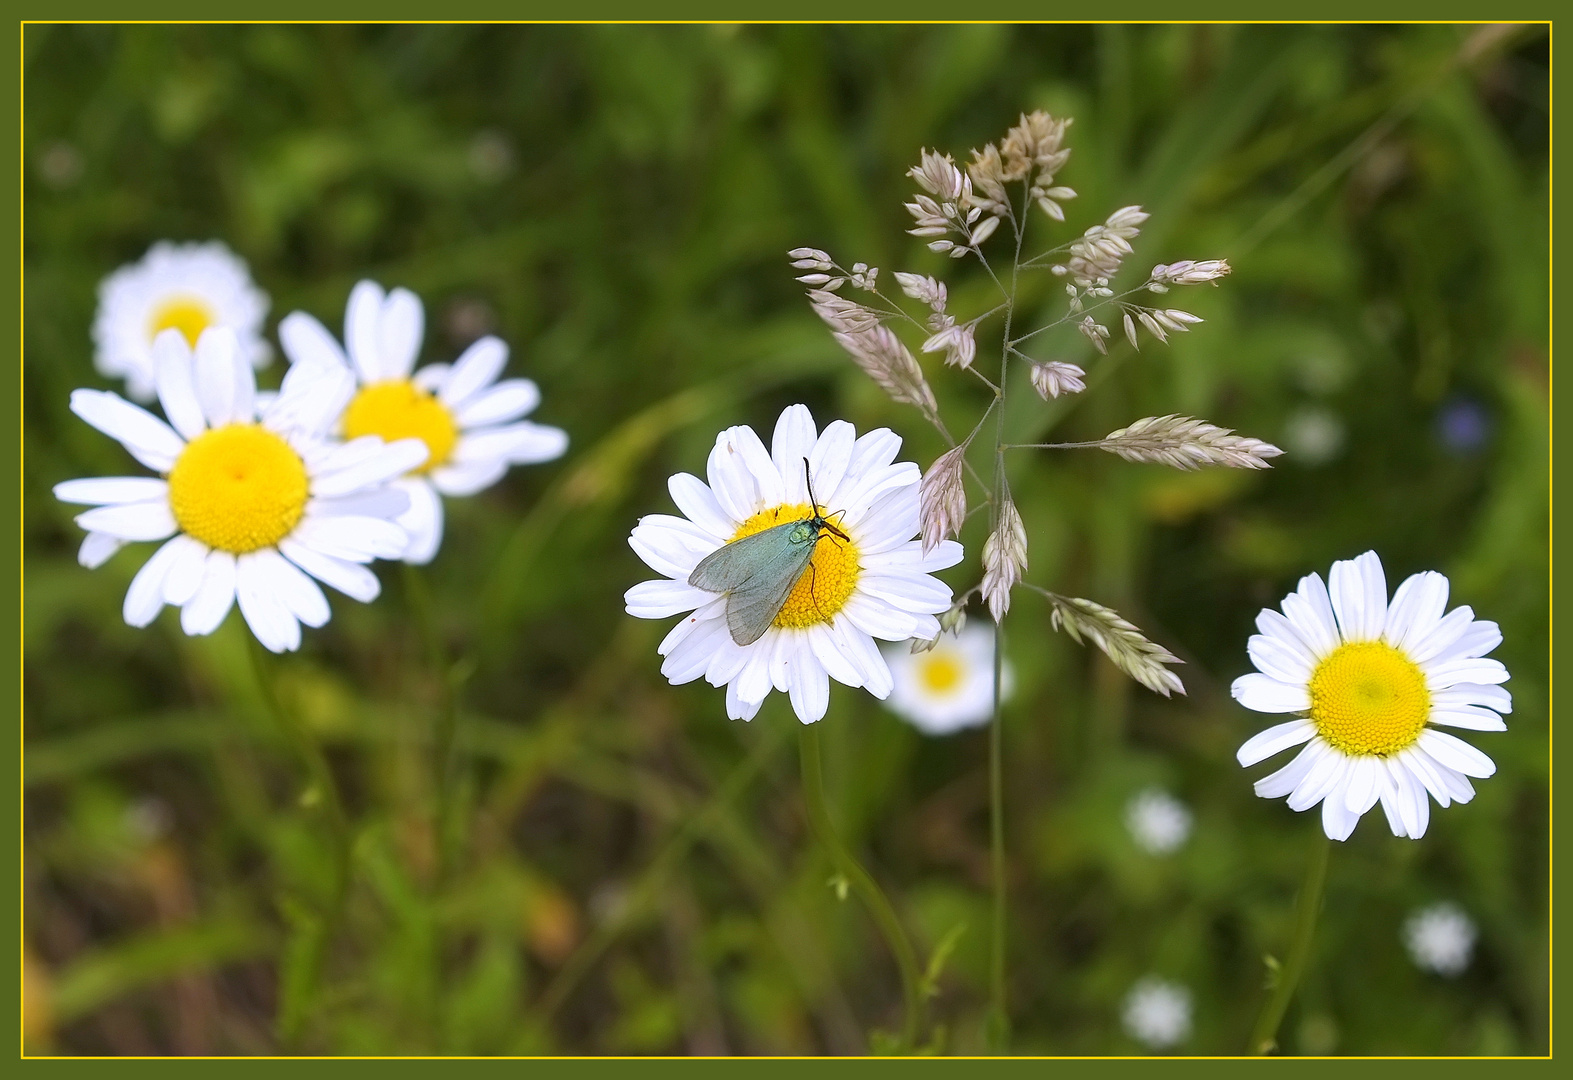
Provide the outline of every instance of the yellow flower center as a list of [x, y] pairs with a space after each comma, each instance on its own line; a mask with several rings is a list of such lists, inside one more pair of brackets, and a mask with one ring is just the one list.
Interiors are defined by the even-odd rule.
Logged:
[[924, 688], [933, 694], [944, 694], [952, 691], [960, 684], [963, 674], [963, 665], [953, 656], [931, 652], [921, 656], [918, 662], [918, 678]]
[[179, 330], [193, 349], [203, 331], [216, 324], [217, 318], [211, 307], [201, 299], [187, 295], [177, 295], [155, 307], [149, 322], [149, 340], [155, 339], [162, 331], [172, 328]]
[[1347, 754], [1387, 756], [1412, 744], [1428, 722], [1431, 704], [1423, 673], [1413, 661], [1391, 645], [1378, 641], [1362, 641], [1341, 645], [1318, 664], [1309, 681], [1310, 716], [1324, 740]]
[[429, 458], [413, 472], [425, 473], [446, 461], [453, 449], [458, 437], [458, 428], [450, 412], [432, 395], [405, 378], [368, 385], [358, 392], [344, 413], [344, 437], [349, 440], [369, 434], [379, 436], [390, 442], [408, 438], [418, 438], [426, 444]]
[[[821, 533], [808, 567], [796, 583], [772, 624], [780, 628], [801, 628], [830, 621], [853, 594], [859, 575], [859, 552], [855, 545], [827, 531]], [[808, 504], [785, 504], [755, 514], [743, 522], [729, 543], [784, 523], [812, 519], [815, 510]]]
[[208, 431], [193, 439], [177, 459], [168, 478], [170, 506], [182, 531], [215, 549], [242, 554], [273, 545], [290, 534], [302, 517], [309, 496], [309, 478], [302, 459], [283, 438], [255, 424], [234, 424]]

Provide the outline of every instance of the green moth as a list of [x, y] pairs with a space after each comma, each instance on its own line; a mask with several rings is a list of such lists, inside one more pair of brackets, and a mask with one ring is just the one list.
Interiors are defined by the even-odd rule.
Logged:
[[828, 533], [850, 542], [850, 538], [821, 514], [808, 473], [809, 462], [803, 459], [813, 511], [811, 518], [781, 524], [726, 544], [700, 561], [687, 579], [690, 586], [727, 595], [726, 613], [729, 632], [737, 645], [747, 646], [760, 638], [778, 615], [795, 585], [811, 567], [811, 559], [819, 541]]

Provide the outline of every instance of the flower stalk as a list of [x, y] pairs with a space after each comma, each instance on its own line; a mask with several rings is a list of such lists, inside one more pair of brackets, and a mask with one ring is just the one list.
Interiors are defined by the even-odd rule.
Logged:
[[1296, 901], [1294, 936], [1287, 961], [1277, 973], [1272, 992], [1255, 1025], [1247, 1048], [1249, 1053], [1260, 1056], [1268, 1055], [1277, 1049], [1277, 1033], [1305, 967], [1309, 955], [1322, 902], [1332, 842], [1318, 825], [1314, 830], [1314, 837], [1307, 863], [1306, 875]]

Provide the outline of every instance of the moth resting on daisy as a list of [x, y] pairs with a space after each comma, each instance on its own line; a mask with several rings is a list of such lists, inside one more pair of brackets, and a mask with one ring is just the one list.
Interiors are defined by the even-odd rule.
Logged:
[[[852, 424], [836, 420], [819, 433], [807, 406], [793, 405], [780, 414], [769, 451], [750, 427], [737, 425], [720, 433], [708, 462], [708, 484], [685, 472], [672, 477], [668, 489], [684, 517], [658, 514], [643, 517], [630, 535], [630, 547], [663, 578], [637, 584], [624, 595], [629, 615], [655, 619], [690, 612], [661, 643], [662, 673], [675, 685], [703, 677], [714, 686], [725, 686], [728, 717], [751, 720], [772, 688], [788, 693], [799, 719], [808, 724], [823, 718], [828, 706], [830, 677], [882, 699], [891, 693], [893, 678], [873, 639], [897, 641], [940, 634], [936, 615], [950, 607], [951, 589], [930, 575], [961, 560], [961, 545], [948, 541], [925, 555], [917, 538], [920, 471], [914, 463], [894, 461], [902, 440], [886, 428], [857, 437]], [[702, 561], [726, 545], [790, 522], [811, 522], [821, 513], [845, 538], [820, 532], [803, 570], [758, 638], [740, 644], [728, 626], [729, 594], [697, 587], [688, 582]]]
[[1449, 583], [1441, 573], [1425, 572], [1406, 578], [1389, 601], [1380, 558], [1369, 550], [1355, 559], [1333, 563], [1327, 586], [1316, 573], [1304, 577], [1278, 610], [1263, 609], [1247, 650], [1258, 671], [1235, 680], [1231, 694], [1250, 710], [1299, 714], [1299, 718], [1263, 730], [1240, 747], [1236, 758], [1247, 767], [1291, 747], [1309, 744], [1287, 765], [1254, 784], [1256, 793], [1265, 798], [1287, 797], [1290, 808], [1301, 812], [1321, 802], [1324, 831], [1331, 840], [1345, 840], [1365, 812], [1380, 801], [1394, 836], [1420, 838], [1428, 827], [1430, 797], [1443, 807], [1474, 798], [1469, 778], [1490, 777], [1496, 766], [1483, 752], [1434, 725], [1484, 731], [1506, 731], [1502, 715], [1511, 712], [1511, 695], [1499, 685], [1510, 677], [1502, 663], [1485, 657], [1502, 641], [1497, 623], [1475, 619], [1468, 605], [1445, 613]]
[[206, 329], [192, 350], [181, 332], [171, 327], [154, 342], [154, 382], [167, 422], [111, 392], [81, 389], [72, 394], [71, 411], [123, 445], [139, 462], [162, 475], [81, 479], [55, 485], [57, 499], [94, 506], [75, 519], [88, 533], [78, 558], [85, 566], [98, 566], [126, 542], [169, 539], [146, 561], [129, 586], [122, 611], [128, 625], [149, 625], [166, 603], [181, 608], [181, 626], [189, 636], [212, 633], [236, 602], [257, 640], [274, 653], [299, 648], [302, 624], [318, 628], [329, 620], [330, 608], [314, 578], [364, 603], [376, 597], [381, 586], [364, 563], [401, 554], [409, 538], [392, 520], [407, 509], [408, 499], [385, 484], [425, 459], [426, 447], [416, 439], [389, 443], [372, 436], [338, 444], [325, 432], [354, 389], [349, 377], [318, 369], [293, 369], [265, 405], [259, 402], [250, 366], [228, 328]]
[[499, 379], [508, 360], [508, 345], [491, 335], [473, 342], [453, 364], [431, 364], [415, 371], [425, 328], [421, 299], [405, 288], [388, 291], [365, 279], [354, 287], [347, 302], [343, 347], [317, 319], [302, 312], [293, 312], [279, 324], [280, 343], [293, 366], [322, 367], [350, 376], [356, 389], [335, 420], [345, 439], [376, 435], [388, 440], [418, 438], [429, 450], [425, 460], [393, 484], [408, 498], [408, 509], [397, 519], [411, 539], [402, 559], [411, 564], [429, 563], [440, 547], [444, 525], [443, 496], [470, 496], [496, 483], [512, 465], [540, 463], [562, 456], [569, 440], [563, 430], [523, 420], [542, 400], [538, 386], [530, 379]]

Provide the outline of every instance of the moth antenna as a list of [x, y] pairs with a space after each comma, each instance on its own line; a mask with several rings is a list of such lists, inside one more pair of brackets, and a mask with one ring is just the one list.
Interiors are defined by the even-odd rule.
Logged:
[[805, 456], [803, 460], [805, 472], [805, 480], [810, 497], [814, 517], [818, 520], [821, 516], [819, 513], [819, 505], [813, 490], [810, 469], [809, 459]]

